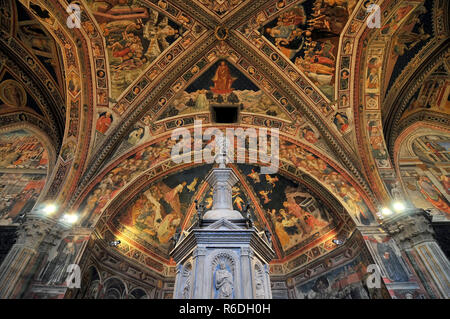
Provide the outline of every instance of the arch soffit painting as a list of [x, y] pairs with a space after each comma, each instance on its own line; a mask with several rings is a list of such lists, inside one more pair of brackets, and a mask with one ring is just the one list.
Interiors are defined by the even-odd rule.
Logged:
[[[87, 105], [94, 105], [93, 91], [91, 77], [87, 76], [81, 82], [81, 74], [90, 74], [91, 64], [88, 57], [90, 53], [88, 41], [89, 39], [83, 29], [69, 29], [66, 24], [67, 14], [64, 5], [56, 1], [50, 0], [43, 1], [37, 0], [21, 0], [22, 4], [29, 9], [31, 4], [40, 7], [41, 11], [48, 13], [48, 17], [41, 17], [34, 11], [30, 10], [45, 29], [55, 40], [61, 49], [64, 68], [76, 85], [76, 90], [66, 95], [66, 118], [64, 119], [66, 123], [62, 147], [75, 144], [77, 148], [72, 147], [73, 150], [77, 149], [81, 150], [73, 155], [73, 160], [68, 163], [62, 161], [57, 163], [56, 168], [58, 178], [51, 181], [52, 185], [52, 191], [45, 196], [54, 199], [57, 197], [64, 198], [70, 187], [74, 185], [79, 177], [84, 166], [89, 148], [90, 141], [89, 136], [86, 132], [90, 132], [93, 110]], [[46, 8], [52, 8], [51, 14]], [[68, 78], [65, 86], [69, 86]], [[84, 64], [79, 62], [84, 60]]]
[[[102, 171], [96, 174], [84, 188], [80, 191], [80, 195], [73, 199], [71, 207], [76, 209], [96, 185], [110, 172], [117, 167], [127, 159], [139, 153], [151, 148], [161, 142], [165, 142], [169, 140], [172, 133], [173, 132], [169, 131], [164, 134], [133, 149], [117, 157], [104, 166]], [[377, 205], [371, 200], [370, 193], [366, 192], [363, 187], [349, 171], [341, 164], [313, 146], [305, 144], [298, 140], [280, 133], [280, 145], [283, 143], [289, 143], [293, 145], [297, 148], [306, 152], [320, 159], [330, 166], [335, 171], [342, 175], [347, 182], [357, 189], [360, 194], [366, 201], [369, 207], [373, 208]], [[318, 179], [311, 173], [313, 172], [303, 168], [295, 168], [305, 174], [309, 175], [314, 179]], [[163, 162], [171, 167], [176, 164], [169, 158], [154, 164], [158, 165]], [[237, 128], [242, 126], [225, 125], [227, 126], [217, 126], [223, 130], [227, 128]], [[294, 164], [288, 159], [280, 156], [280, 162], [289, 163]], [[154, 167], [151, 167], [141, 172], [138, 176], [143, 176]], [[253, 126], [243, 127], [250, 128], [260, 129], [262, 127]], [[249, 163], [248, 155], [248, 151], [246, 151], [246, 162]], [[204, 126], [205, 129], [211, 125]], [[192, 127], [188, 129], [192, 132]], [[125, 185], [130, 185], [130, 182]]]
[[[168, 85], [174, 83], [173, 79], [168, 79], [168, 75], [175, 79], [181, 75], [177, 70], [181, 70], [181, 64], [188, 66], [193, 65], [194, 59], [190, 56], [180, 55], [179, 60], [181, 60], [176, 69], [168, 68], [161, 76], [163, 81], [158, 81], [158, 87], [154, 87], [149, 95], [148, 93], [145, 99], [136, 98], [134, 102], [135, 106], [130, 108], [131, 111], [125, 113], [124, 119], [116, 127], [109, 132], [107, 142], [102, 144], [98, 147], [99, 151], [93, 156], [88, 169], [81, 184], [84, 184], [94, 175], [102, 161], [109, 155], [124, 135], [139, 118], [141, 118], [146, 109], [151, 105], [157, 104], [160, 94], [156, 91], [163, 92], [169, 89]], [[353, 161], [350, 161], [348, 155], [353, 153], [344, 141], [336, 135], [330, 137], [333, 150], [341, 156], [343, 161], [351, 168], [355, 175], [361, 175], [358, 171], [357, 167], [359, 166], [355, 156], [353, 156]], [[195, 55], [202, 56], [196, 52], [203, 52], [215, 44], [214, 36], [212, 38], [212, 31], [208, 31], [204, 41], [195, 50]], [[329, 135], [329, 131], [333, 132], [335, 129], [328, 125], [322, 120], [318, 120], [322, 116], [318, 110], [313, 112], [309, 110], [313, 108], [306, 107], [307, 111], [314, 115], [315, 119], [323, 129], [325, 135]], [[244, 40], [234, 35], [232, 31], [228, 40], [231, 46], [238, 45], [243, 46]], [[254, 52], [254, 56], [259, 56], [262, 62], [261, 65], [268, 64], [268, 59], [261, 56]], [[267, 67], [276, 70], [271, 73], [278, 75], [283, 74], [274, 67]], [[142, 93], [142, 95], [150, 90], [146, 88]], [[365, 184], [363, 178], [359, 177], [361, 183]], [[298, 95], [298, 89], [291, 90]], [[248, 48], [252, 49], [250, 44]], [[325, 128], [331, 128], [331, 130]]]
[[[414, 83], [417, 86], [416, 78], [420, 83], [421, 74], [419, 77], [417, 73], [425, 73], [435, 65], [435, 61], [440, 61], [436, 57], [438, 54], [442, 63], [442, 52], [446, 51], [449, 46], [450, 21], [446, 13], [450, 9], [449, 2], [436, 0], [433, 4], [431, 12], [433, 22], [432, 29], [434, 33], [434, 37], [428, 38], [426, 43], [415, 56], [410, 59], [410, 60], [390, 87], [384, 87], [383, 90], [386, 93], [383, 99], [382, 111], [384, 120], [390, 117], [386, 115], [391, 114], [398, 115], [394, 112], [390, 112], [391, 108], [396, 108], [399, 96], [403, 95], [404, 88]], [[402, 31], [400, 26], [398, 31], [396, 31], [396, 35]], [[389, 59], [384, 59], [385, 66]], [[387, 71], [383, 70], [383, 75]], [[448, 70], [448, 61], [446, 63]], [[447, 51], [446, 56], [449, 56]]]
[[397, 139], [403, 131], [416, 122], [425, 121], [431, 124], [442, 125], [449, 124], [449, 119], [447, 114], [426, 109], [421, 109], [404, 117], [404, 113], [409, 106], [411, 99], [414, 95], [438, 67], [443, 66], [449, 75], [450, 73], [450, 42], [445, 45], [436, 48], [434, 57], [423, 64], [427, 66], [419, 73], [415, 75], [411, 74], [407, 74], [411, 80], [407, 82], [412, 85], [405, 85], [397, 97], [395, 103], [392, 102], [390, 114], [392, 114], [389, 121], [385, 121], [384, 129], [388, 149], [392, 159], [394, 160], [394, 149]]
[[[27, 67], [36, 74], [36, 78], [42, 82], [49, 93], [48, 96], [62, 108], [55, 113], [65, 118], [65, 113], [64, 102], [65, 100], [63, 83], [60, 77], [62, 76], [61, 71], [63, 64], [61, 53], [53, 36], [47, 32], [47, 28], [43, 23], [33, 16], [32, 12], [21, 2], [17, 0], [14, 4], [13, 24], [11, 34], [2, 38], [2, 41], [12, 49], [18, 58], [25, 62]], [[39, 59], [34, 50], [33, 42], [28, 42], [23, 37], [21, 29], [22, 25], [33, 26], [38, 26], [39, 30], [45, 33], [45, 39], [50, 40], [46, 44], [56, 49], [55, 55], [51, 57], [57, 59], [54, 61], [53, 72], [58, 73], [55, 77], [51, 75], [49, 70], [45, 66], [43, 62]], [[30, 20], [23, 20], [19, 21], [19, 15], [23, 10]], [[43, 44], [37, 44], [38, 39], [34, 44], [42, 49]]]
[[[355, 74], [361, 74], [353, 79], [354, 97], [356, 102], [353, 109], [355, 116], [355, 131], [357, 136], [359, 153], [367, 176], [378, 199], [382, 202], [387, 202], [390, 198], [381, 178], [380, 169], [372, 153], [370, 137], [366, 128], [371, 119], [382, 127], [381, 118], [381, 88], [379, 87], [378, 93], [365, 90], [366, 80], [366, 76], [370, 70], [368, 60], [369, 57], [377, 56], [382, 61], [380, 65], [383, 65], [389, 52], [384, 52], [384, 42], [376, 37], [380, 31], [376, 28], [370, 30], [365, 23], [358, 33], [357, 58], [354, 66]], [[406, 3], [399, 1], [394, 0], [383, 2], [380, 6], [382, 12], [388, 12], [380, 17], [382, 29], [390, 19], [402, 5], [412, 5], [412, 10], [409, 11], [399, 25], [396, 25], [395, 33], [399, 31], [404, 23], [408, 20], [409, 15], [423, 2], [419, 1], [413, 1]], [[419, 61], [418, 54], [414, 63], [410, 62], [397, 79], [395, 83], [405, 80], [403, 73], [411, 73], [415, 68], [410, 66], [416, 65]], [[368, 107], [368, 98], [375, 94], [377, 99], [375, 104]], [[392, 169], [391, 157], [387, 157], [388, 165], [384, 168]], [[383, 78], [384, 71], [381, 67], [381, 71], [377, 76], [380, 82]], [[384, 136], [382, 135], [382, 147], [387, 150]], [[392, 94], [398, 90], [392, 90], [387, 94]], [[439, 41], [442, 43], [442, 36]], [[365, 154], [368, 149], [367, 156]]]
[[[171, 261], [151, 250], [147, 249], [145, 245], [137, 242], [118, 230], [112, 222], [119, 212], [125, 208], [130, 198], [134, 198], [142, 192], [149, 185], [165, 176], [174, 174], [181, 169], [185, 170], [205, 164], [190, 164], [181, 164], [170, 169], [162, 174], [152, 174], [140, 176], [133, 184], [128, 186], [110, 202], [106, 206], [96, 225], [96, 231], [101, 238], [105, 232], [111, 233], [121, 240], [120, 252], [130, 258], [141, 263], [148, 264], [144, 256], [147, 256], [158, 263], [174, 266]], [[310, 260], [319, 258], [334, 249], [337, 246], [330, 241], [337, 236], [342, 236], [346, 238], [351, 235], [354, 229], [354, 224], [350, 221], [352, 217], [347, 212], [343, 207], [340, 211], [341, 204], [335, 197], [326, 190], [316, 181], [303, 175], [297, 176], [291, 171], [280, 169], [279, 174], [289, 179], [307, 187], [312, 195], [326, 203], [327, 207], [333, 207], [332, 212], [339, 224], [335, 228], [306, 245], [285, 256], [282, 252], [278, 242], [274, 242], [274, 247], [276, 252], [277, 258], [276, 262], [282, 263], [295, 258], [302, 254], [308, 255]], [[264, 222], [275, 237], [277, 236], [274, 231], [268, 223], [266, 213], [258, 203], [260, 201], [253, 199], [250, 194], [250, 200], [255, 206], [255, 214]], [[183, 220], [183, 229], [187, 228], [195, 213], [195, 206], [192, 202]], [[209, 186], [203, 180], [195, 194], [196, 198], [200, 198]], [[239, 181], [244, 188], [252, 188], [234, 165], [233, 168], [238, 175]], [[311, 256], [313, 249], [321, 254]], [[145, 255], [138, 254], [135, 256], [134, 251], [139, 251]], [[153, 270], [160, 271], [157, 268], [151, 267]]]

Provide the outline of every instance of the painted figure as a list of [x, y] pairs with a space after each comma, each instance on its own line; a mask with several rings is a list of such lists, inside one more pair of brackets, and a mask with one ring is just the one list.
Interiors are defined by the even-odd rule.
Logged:
[[399, 282], [406, 282], [409, 280], [408, 276], [405, 271], [400, 262], [398, 257], [388, 243], [378, 242], [377, 247], [379, 254], [383, 262], [383, 264], [387, 272], [389, 277], [392, 281]]
[[105, 134], [112, 122], [112, 116], [110, 112], [105, 112], [104, 114], [100, 115], [99, 119], [97, 121], [96, 126], [96, 130], [103, 134]]
[[443, 212], [450, 215], [450, 206], [448, 202], [441, 193], [438, 189], [431, 181], [428, 177], [420, 176], [417, 182], [419, 187], [420, 191], [426, 200], [431, 203], [434, 207]]
[[219, 94], [227, 94], [231, 93], [233, 91], [232, 87], [231, 89], [232, 83], [237, 79], [232, 77], [229, 69], [225, 61], [222, 61], [217, 69], [215, 74], [212, 80], [214, 83], [214, 87], [211, 87], [211, 91], [214, 93]]

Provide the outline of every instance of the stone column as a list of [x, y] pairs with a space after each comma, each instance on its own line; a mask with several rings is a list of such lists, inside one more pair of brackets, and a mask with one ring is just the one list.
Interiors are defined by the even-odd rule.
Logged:
[[193, 281], [191, 284], [193, 288], [193, 293], [192, 291], [191, 296], [201, 296], [204, 298], [210, 298], [206, 291], [206, 285], [205, 280], [202, 280], [206, 273], [205, 265], [206, 253], [206, 249], [202, 247], [197, 247], [193, 253], [193, 268], [192, 275]]
[[407, 260], [408, 259], [404, 251], [401, 250], [393, 238], [391, 238], [380, 226], [359, 226], [357, 227], [362, 237], [367, 251], [370, 255], [372, 262], [377, 265], [383, 283], [379, 287], [368, 285], [368, 280], [372, 282], [374, 272], [373, 268], [368, 272], [365, 281], [371, 299], [382, 298], [388, 294], [391, 298], [398, 299], [405, 299], [409, 296], [413, 296], [413, 298], [422, 298], [427, 295], [416, 273]]
[[176, 296], [174, 292], [174, 299], [179, 299], [182, 297], [180, 296], [179, 296], [179, 292], [183, 291], [182, 290], [182, 286], [181, 288], [182, 282], [181, 278], [182, 274], [182, 270], [183, 266], [182, 264], [177, 264], [176, 269], [176, 278], [174, 290], [176, 292], [178, 292], [178, 296], [177, 294]]
[[18, 228], [18, 239], [11, 249], [0, 267], [0, 299], [13, 298], [19, 298], [24, 291], [33, 274], [32, 269], [36, 261], [36, 258], [39, 253], [39, 249], [42, 244], [54, 244], [57, 240], [62, 238], [62, 230], [56, 224], [56, 222], [45, 217], [31, 214], [26, 217], [26, 221]]
[[268, 264], [264, 264], [265, 283], [265, 291], [267, 298], [268, 299], [272, 299], [272, 295], [270, 277], [270, 269]]
[[246, 289], [247, 286], [252, 287], [253, 283], [253, 279], [255, 275], [251, 262], [253, 253], [248, 247], [242, 247], [240, 255], [241, 273], [242, 274], [240, 282], [242, 294], [240, 298], [247, 299], [256, 298], [253, 294], [253, 289]]
[[427, 212], [422, 209], [412, 209], [399, 214], [396, 214], [383, 222], [382, 227], [396, 242], [400, 249], [405, 252], [428, 293], [433, 298], [450, 298], [450, 263], [433, 237], [434, 233], [431, 223], [431, 217]]

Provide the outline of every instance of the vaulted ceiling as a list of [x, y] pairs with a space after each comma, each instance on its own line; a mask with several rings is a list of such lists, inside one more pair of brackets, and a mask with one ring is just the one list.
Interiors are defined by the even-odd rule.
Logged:
[[[209, 190], [203, 179], [212, 166], [205, 164], [176, 164], [171, 159], [171, 133], [178, 128], [186, 128], [192, 132], [195, 121], [202, 121], [202, 127], [280, 129], [280, 170], [276, 175], [254, 175], [259, 163], [231, 165], [240, 178], [233, 195], [235, 209], [249, 201], [257, 226], [272, 231], [278, 264], [292, 259], [298, 267], [337, 248], [332, 239], [349, 237], [356, 225], [368, 225], [378, 222], [377, 210], [390, 196], [382, 177], [386, 169], [395, 174], [392, 157], [379, 155], [393, 146], [403, 120], [411, 116], [408, 110], [411, 98], [421, 94], [419, 84], [411, 92], [408, 81], [423, 78], [448, 81], [448, 5], [441, 0], [377, 1], [383, 11], [379, 28], [367, 28], [370, 1], [342, 0], [198, 0], [194, 1], [174, 0], [84, 0], [75, 2], [81, 9], [81, 24], [71, 29], [76, 20], [69, 21], [65, 3], [52, 0], [2, 1], [2, 81], [13, 80], [21, 83], [22, 100], [30, 101], [21, 111], [41, 119], [43, 128], [60, 151], [44, 200], [58, 202], [64, 211], [79, 215], [78, 227], [95, 228], [98, 236], [104, 238], [121, 238], [123, 254], [160, 272], [169, 261], [169, 240], [179, 224], [185, 229], [192, 223], [195, 199], [209, 200]], [[217, 123], [213, 108], [226, 105], [237, 106], [237, 118], [229, 123]], [[291, 217], [297, 206], [308, 212], [304, 220]], [[230, 83], [220, 84], [219, 67], [229, 74]], [[448, 120], [448, 105], [435, 111]], [[17, 111], [1, 108], [0, 119]], [[1, 95], [2, 102], [8, 105], [7, 96]], [[437, 64], [431, 71], [424, 65]]]

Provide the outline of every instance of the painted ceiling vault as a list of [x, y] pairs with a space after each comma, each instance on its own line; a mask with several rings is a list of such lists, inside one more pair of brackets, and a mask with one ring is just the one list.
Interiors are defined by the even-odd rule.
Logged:
[[[335, 239], [349, 238], [358, 226], [373, 226], [380, 222], [380, 208], [396, 198], [403, 197], [418, 207], [432, 209], [440, 219], [450, 218], [449, 168], [450, 60], [448, 36], [448, 2], [441, 0], [280, 0], [82, 0], [74, 2], [80, 7], [79, 27], [69, 27], [65, 1], [47, 0], [0, 0], [0, 154], [0, 175], [21, 174], [25, 181], [20, 184], [38, 204], [57, 202], [60, 215], [76, 214], [78, 228], [93, 231], [101, 239], [121, 239], [119, 253], [164, 275], [174, 264], [170, 257], [171, 240], [177, 228], [188, 229], [195, 220], [194, 199], [211, 205], [211, 190], [204, 179], [214, 165], [206, 163], [176, 163], [171, 159], [172, 133], [182, 127], [193, 133], [194, 123], [201, 121], [204, 130], [209, 128], [280, 129], [279, 172], [271, 175], [258, 173], [262, 162], [230, 164], [240, 179], [233, 189], [233, 207], [239, 211], [249, 202], [256, 228], [271, 231], [276, 256], [271, 270], [287, 273], [336, 249]], [[2, 206], [2, 219], [12, 222], [22, 207], [12, 196], [11, 202]], [[381, 8], [380, 25], [375, 28], [368, 27], [369, 6], [376, 3]], [[233, 120], [222, 122], [215, 111], [222, 108], [236, 111]], [[2, 178], [0, 195], [14, 193]], [[21, 146], [10, 142], [12, 135], [20, 136]], [[23, 122], [33, 128], [24, 131]]]

